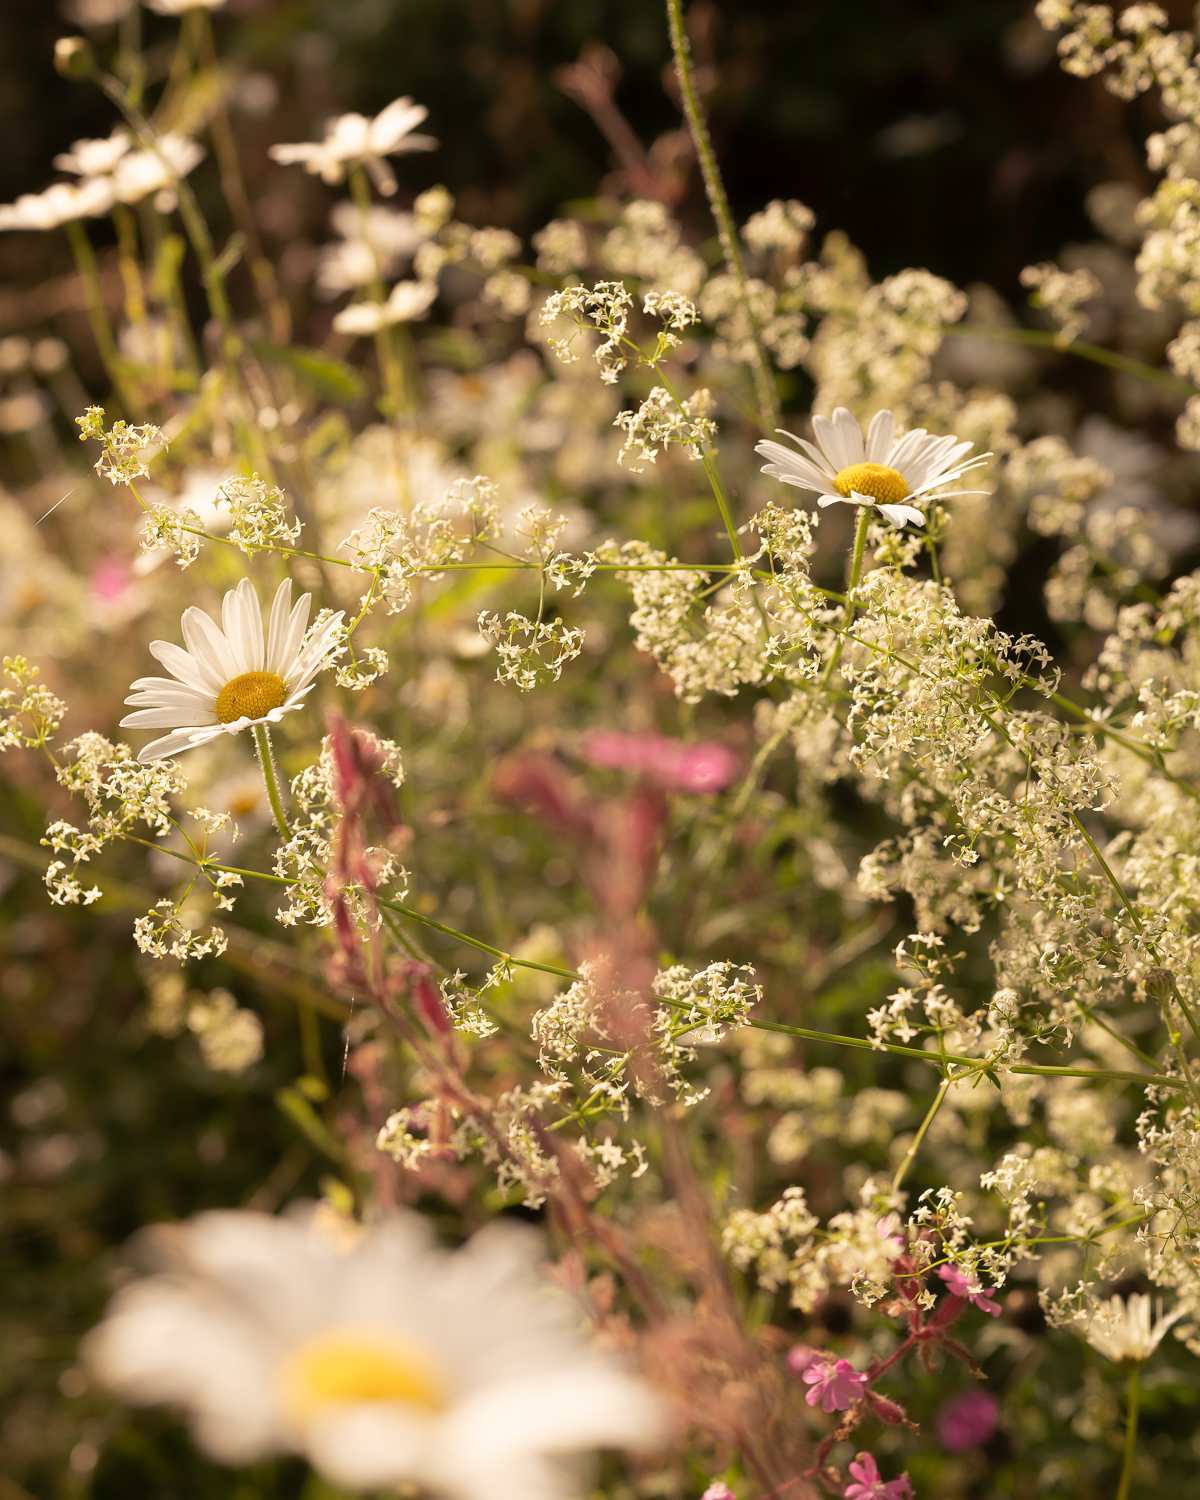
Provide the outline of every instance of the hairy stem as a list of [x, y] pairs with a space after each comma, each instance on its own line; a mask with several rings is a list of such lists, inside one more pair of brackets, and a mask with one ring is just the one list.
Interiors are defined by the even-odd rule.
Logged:
[[292, 834], [283, 808], [277, 781], [269, 733], [266, 724], [254, 725], [253, 732], [264, 781], [275, 822], [281, 837], [286, 841], [291, 841]]
[[1128, 1389], [1128, 1401], [1123, 1462], [1116, 1500], [1128, 1500], [1132, 1478], [1136, 1448], [1140, 1386], [1140, 1364], [1135, 1363], [1130, 1371]]
[[753, 353], [751, 365], [755, 388], [759, 423], [764, 431], [773, 431], [780, 420], [778, 393], [761, 341], [759, 326], [749, 302], [746, 273], [740, 244], [696, 88], [682, 9], [682, 0], [667, 0], [667, 11], [676, 69], [680, 85], [684, 112], [694, 144], [726, 263], [737, 284], [739, 297], [751, 331]]

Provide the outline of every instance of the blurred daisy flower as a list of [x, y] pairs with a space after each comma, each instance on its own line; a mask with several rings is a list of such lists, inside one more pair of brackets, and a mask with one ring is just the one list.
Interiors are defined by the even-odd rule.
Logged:
[[433, 137], [412, 134], [413, 128], [427, 118], [428, 110], [405, 95], [394, 101], [372, 120], [354, 112], [338, 117], [328, 125], [325, 139], [319, 143], [278, 144], [269, 148], [269, 155], [280, 164], [299, 164], [331, 186], [343, 181], [348, 168], [360, 165], [365, 167], [379, 191], [386, 197], [394, 194], [397, 186], [395, 176], [384, 158], [390, 155], [435, 149], [438, 143]]
[[105, 214], [112, 208], [114, 197], [111, 178], [98, 178], [75, 185], [57, 183], [39, 194], [26, 194], [19, 196], [14, 204], [0, 205], [0, 230], [18, 229], [49, 230], [86, 217], [97, 217]]
[[207, 1213], [161, 1237], [170, 1251], [166, 1271], [121, 1290], [84, 1351], [97, 1380], [131, 1403], [179, 1405], [188, 1413], [198, 1446], [218, 1462], [238, 1467], [280, 1452], [299, 1452], [331, 1483], [354, 1490], [413, 1483], [461, 1500], [560, 1500], [581, 1490], [563, 1456], [591, 1448], [653, 1445], [662, 1431], [653, 1393], [583, 1339], [569, 1303], [536, 1277], [530, 1237], [510, 1226], [487, 1228], [455, 1253], [440, 1249], [417, 1214], [394, 1214], [369, 1229], [320, 1209], [305, 1220], [234, 1211]]
[[386, 302], [364, 301], [349, 305], [334, 317], [333, 326], [336, 331], [356, 335], [370, 335], [398, 323], [413, 321], [425, 316], [438, 294], [437, 282], [401, 281], [394, 286]]
[[[782, 432], [800, 446], [799, 454], [770, 439], [761, 441], [754, 451], [770, 460], [762, 472], [802, 489], [816, 491], [821, 508], [840, 502], [876, 508], [892, 525], [925, 525], [925, 515], [917, 506], [903, 502], [929, 496], [931, 492], [957, 480], [986, 461], [990, 454], [964, 461], [974, 444], [957, 441], [953, 435], [935, 437], [917, 428], [896, 439], [894, 414], [885, 410], [874, 415], [865, 439], [855, 418], [846, 408], [837, 407], [832, 418], [813, 416], [815, 444]], [[974, 490], [954, 490], [951, 495], [982, 493]]]
[[291, 580], [285, 580], [275, 594], [265, 640], [258, 597], [251, 582], [245, 578], [223, 598], [221, 630], [204, 611], [194, 606], [184, 611], [181, 623], [186, 649], [163, 640], [150, 643], [150, 652], [171, 674], [170, 678], [149, 677], [136, 680], [126, 702], [138, 709], [120, 722], [122, 727], [171, 729], [170, 733], [144, 747], [137, 758], [142, 763], [174, 755], [225, 734], [280, 720], [284, 713], [300, 708], [316, 677], [338, 652], [335, 644], [343, 616], [340, 612], [320, 622], [305, 636], [311, 598], [307, 593], [291, 606]]
[[1085, 1335], [1088, 1344], [1114, 1363], [1146, 1361], [1157, 1348], [1167, 1330], [1184, 1314], [1182, 1306], [1163, 1318], [1160, 1303], [1158, 1320], [1151, 1327], [1151, 1299], [1149, 1295], [1134, 1293], [1127, 1300], [1116, 1295], [1101, 1305], [1088, 1324]]
[[53, 165], [60, 170], [81, 178], [88, 179], [109, 176], [114, 172], [118, 163], [133, 147], [132, 137], [124, 127], [117, 125], [107, 139], [82, 139], [74, 142], [69, 152], [58, 154], [53, 160]]

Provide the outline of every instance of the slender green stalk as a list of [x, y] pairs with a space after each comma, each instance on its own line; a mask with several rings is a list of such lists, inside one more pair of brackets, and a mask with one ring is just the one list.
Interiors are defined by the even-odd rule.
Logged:
[[124, 401], [128, 400], [123, 387], [121, 364], [104, 304], [94, 252], [86, 231], [79, 220], [70, 220], [65, 226], [79, 273], [86, 293], [88, 318], [97, 350], [109, 379]]
[[1123, 1462], [1116, 1500], [1127, 1500], [1129, 1496], [1136, 1450], [1140, 1387], [1140, 1363], [1132, 1366], [1129, 1377], [1127, 1414]]
[[277, 781], [269, 733], [266, 725], [260, 724], [254, 726], [254, 737], [264, 781], [275, 822], [281, 837], [286, 841], [291, 841], [292, 834], [283, 808]]
[[740, 244], [696, 88], [691, 64], [690, 45], [684, 25], [681, 0], [667, 0], [667, 11], [676, 69], [680, 85], [684, 112], [694, 144], [726, 263], [736, 282], [741, 303], [750, 328], [753, 349], [752, 370], [758, 407], [758, 421], [764, 431], [774, 431], [780, 419], [779, 402], [774, 379], [762, 345], [758, 323], [749, 300], [747, 280]]
[[1125, 355], [1085, 341], [1075, 340], [1064, 346], [1058, 342], [1058, 335], [1048, 331], [957, 324], [943, 326], [943, 337], [978, 337], [1013, 343], [1050, 348], [1077, 356], [1160, 386], [1177, 394], [1189, 395], [1197, 393], [1197, 387], [1188, 381]]
[[846, 590], [845, 620], [840, 628], [839, 637], [821, 681], [822, 690], [829, 685], [839, 662], [843, 646], [853, 623], [856, 606], [853, 600], [853, 592], [860, 580], [863, 568], [867, 535], [872, 513], [872, 507], [860, 507], [852, 555], [850, 578]]
[[899, 1188], [912, 1165], [925, 1135], [941, 1107], [952, 1080], [948, 1077], [943, 1080], [927, 1113], [913, 1139], [893, 1178], [893, 1189]]
[[[394, 417], [404, 409], [406, 402], [406, 392], [403, 370], [396, 356], [390, 327], [385, 326], [376, 330], [374, 337], [377, 361], [386, 392], [387, 416]], [[369, 182], [362, 166], [355, 166], [349, 174], [349, 183], [359, 215], [361, 233], [365, 243], [374, 255], [370, 237], [370, 213], [372, 202]], [[382, 304], [387, 298], [376, 260], [376, 275], [370, 289], [372, 298]]]

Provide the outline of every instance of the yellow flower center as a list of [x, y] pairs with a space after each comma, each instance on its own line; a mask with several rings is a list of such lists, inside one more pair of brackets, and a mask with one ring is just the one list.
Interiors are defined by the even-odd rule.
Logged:
[[863, 462], [846, 467], [839, 471], [834, 481], [834, 486], [839, 494], [848, 498], [852, 491], [868, 496], [882, 504], [895, 504], [903, 501], [910, 494], [907, 482], [896, 469], [870, 462]]
[[326, 1406], [368, 1403], [390, 1403], [417, 1407], [429, 1413], [442, 1412], [449, 1404], [444, 1378], [429, 1348], [390, 1333], [384, 1335], [352, 1329], [330, 1329], [311, 1337], [290, 1352], [279, 1374], [286, 1407], [295, 1419], [304, 1424]]
[[215, 712], [220, 723], [230, 723], [241, 718], [261, 719], [272, 709], [281, 706], [287, 698], [286, 682], [276, 674], [267, 672], [250, 672], [241, 675], [227, 683], [218, 695], [215, 704]]

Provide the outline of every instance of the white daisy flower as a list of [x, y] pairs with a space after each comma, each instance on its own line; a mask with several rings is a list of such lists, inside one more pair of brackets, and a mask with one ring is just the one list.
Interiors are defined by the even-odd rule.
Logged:
[[152, 193], [158, 194], [154, 206], [163, 212], [170, 212], [175, 205], [175, 184], [190, 173], [205, 155], [204, 149], [189, 137], [177, 132], [167, 132], [157, 138], [154, 150], [142, 149], [122, 157], [116, 164], [112, 180], [114, 194], [118, 201], [128, 204], [136, 203]]
[[123, 126], [116, 126], [108, 139], [84, 139], [75, 141], [69, 152], [58, 155], [53, 159], [53, 165], [60, 170], [85, 179], [93, 179], [111, 175], [117, 164], [133, 147], [133, 139]]
[[318, 673], [337, 655], [335, 641], [343, 616], [340, 612], [323, 622], [305, 639], [311, 596], [306, 594], [292, 607], [290, 579], [283, 582], [275, 594], [265, 642], [259, 600], [251, 582], [245, 578], [223, 598], [221, 630], [204, 611], [194, 606], [184, 611], [181, 622], [186, 649], [163, 640], [150, 643], [150, 652], [171, 674], [171, 678], [151, 677], [137, 679], [126, 702], [139, 710], [122, 719], [121, 727], [170, 729], [174, 731], [144, 747], [137, 758], [142, 763], [174, 755], [225, 734], [279, 721], [286, 712], [300, 708]]
[[280, 1452], [300, 1452], [330, 1483], [353, 1490], [412, 1483], [457, 1500], [562, 1500], [581, 1491], [563, 1457], [596, 1447], [645, 1446], [660, 1440], [662, 1419], [653, 1393], [584, 1340], [569, 1301], [536, 1276], [533, 1235], [506, 1225], [485, 1229], [455, 1253], [438, 1248], [418, 1214], [394, 1214], [368, 1231], [323, 1206], [303, 1219], [236, 1211], [208, 1212], [163, 1236], [170, 1253], [169, 1271], [123, 1289], [85, 1345], [85, 1359], [98, 1380], [124, 1399], [140, 1404], [171, 1404], [187, 1410], [198, 1446], [218, 1462], [238, 1467]]
[[[917, 428], [896, 439], [894, 414], [885, 410], [874, 415], [865, 439], [855, 418], [846, 408], [838, 407], [831, 418], [812, 417], [816, 445], [785, 432], [804, 452], [797, 453], [772, 440], [761, 441], [754, 451], [770, 460], [762, 472], [800, 488], [817, 492], [821, 508], [840, 502], [876, 508], [892, 525], [899, 526], [908, 521], [923, 527], [926, 515], [916, 506], [902, 502], [930, 496], [931, 492], [957, 480], [986, 461], [990, 454], [963, 461], [974, 445], [970, 442], [959, 443], [954, 435], [936, 437]], [[982, 492], [971, 490], [953, 490], [948, 496]]]
[[97, 217], [110, 212], [114, 199], [112, 178], [97, 178], [77, 184], [56, 183], [39, 194], [20, 195], [14, 204], [0, 205], [0, 230], [18, 229], [49, 230], [86, 217]]
[[336, 331], [356, 335], [371, 335], [386, 327], [424, 317], [438, 294], [437, 282], [401, 281], [394, 286], [386, 302], [363, 301], [349, 305], [335, 316], [332, 326]]
[[1144, 1294], [1133, 1294], [1127, 1299], [1116, 1296], [1101, 1305], [1088, 1324], [1085, 1336], [1090, 1345], [1114, 1363], [1146, 1361], [1158, 1346], [1167, 1330], [1183, 1315], [1184, 1309], [1180, 1306], [1163, 1318], [1160, 1300], [1157, 1322], [1151, 1328], [1151, 1297]]
[[269, 147], [269, 155], [280, 164], [302, 164], [306, 170], [332, 185], [343, 181], [348, 167], [362, 164], [366, 168], [379, 191], [385, 196], [394, 195], [397, 185], [393, 172], [384, 158], [389, 155], [436, 149], [438, 142], [433, 137], [411, 134], [415, 126], [427, 118], [428, 110], [405, 96], [394, 101], [371, 120], [355, 112], [335, 118], [326, 128], [326, 136], [321, 143], [280, 144]]

